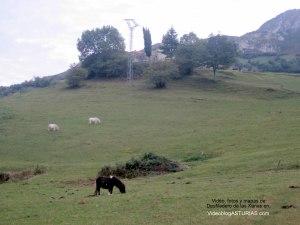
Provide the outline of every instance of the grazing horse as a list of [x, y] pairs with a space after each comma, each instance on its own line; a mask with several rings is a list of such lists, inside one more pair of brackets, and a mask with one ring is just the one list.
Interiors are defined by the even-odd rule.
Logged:
[[109, 191], [109, 195], [111, 195], [113, 191], [114, 186], [116, 186], [122, 194], [126, 192], [125, 187], [125, 185], [117, 178], [113, 176], [106, 177], [102, 176], [98, 176], [96, 180], [96, 189], [94, 195], [100, 195], [100, 188], [108, 189]]

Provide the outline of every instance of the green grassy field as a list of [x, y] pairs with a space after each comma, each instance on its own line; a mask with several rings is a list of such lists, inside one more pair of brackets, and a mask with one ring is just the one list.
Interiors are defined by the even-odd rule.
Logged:
[[[47, 173], [27, 180], [0, 184], [0, 224], [75, 225], [118, 224], [122, 225], [143, 224], [170, 224], [174, 225], [195, 224], [215, 225], [266, 224], [299, 224], [300, 188], [290, 189], [290, 185], [300, 186], [299, 162], [300, 158], [300, 77], [268, 73], [260, 74], [223, 72], [218, 74], [220, 80], [216, 83], [207, 82], [198, 75], [183, 80], [170, 83], [167, 89], [161, 90], [146, 89], [143, 80], [137, 80], [131, 84], [121, 81], [108, 81], [90, 82], [83, 88], [76, 90], [64, 90], [64, 84], [42, 89], [36, 89], [0, 99], [0, 171], [13, 171], [31, 168], [38, 164], [47, 167]], [[123, 195], [116, 190], [112, 196], [108, 196], [106, 189], [100, 197], [85, 197], [94, 192], [94, 187], [88, 178], [94, 178], [102, 166], [123, 162], [146, 152], [153, 152], [186, 164], [188, 168], [181, 172], [158, 176], [143, 177], [124, 181], [127, 187], [127, 193]], [[223, 211], [223, 209], [207, 209], [206, 205], [210, 203], [212, 198], [231, 199], [264, 199], [270, 206], [267, 210], [254, 208], [245, 210], [268, 211], [270, 216], [209, 216], [207, 211]], [[205, 161], [183, 162], [189, 157], [196, 157], [203, 153], [213, 156]], [[47, 128], [48, 121], [53, 121], [61, 127], [61, 131], [57, 133], [48, 133]], [[104, 121], [100, 126], [89, 126], [87, 119], [92, 116], [98, 116]], [[292, 205], [297, 208], [281, 209], [282, 205]]]

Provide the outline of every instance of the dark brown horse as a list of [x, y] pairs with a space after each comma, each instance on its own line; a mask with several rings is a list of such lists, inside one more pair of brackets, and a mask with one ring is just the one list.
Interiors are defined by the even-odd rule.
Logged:
[[100, 195], [100, 188], [108, 189], [109, 190], [109, 194], [112, 194], [114, 186], [116, 186], [122, 194], [126, 192], [125, 187], [125, 185], [117, 178], [113, 176], [106, 177], [102, 176], [98, 176], [96, 180], [96, 189], [94, 195]]

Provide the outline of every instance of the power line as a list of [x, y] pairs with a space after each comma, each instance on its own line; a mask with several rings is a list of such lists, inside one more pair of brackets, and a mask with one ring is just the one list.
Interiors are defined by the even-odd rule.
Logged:
[[128, 65], [127, 78], [128, 80], [132, 80], [133, 78], [132, 61], [133, 61], [132, 49], [133, 41], [133, 32], [135, 28], [139, 26], [134, 19], [125, 19], [126, 22], [128, 26], [130, 32], [129, 47], [129, 52]]

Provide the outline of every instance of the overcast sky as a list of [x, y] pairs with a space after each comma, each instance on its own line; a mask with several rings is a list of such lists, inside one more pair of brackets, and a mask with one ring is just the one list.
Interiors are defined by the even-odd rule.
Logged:
[[172, 25], [180, 36], [191, 31], [195, 32], [200, 38], [206, 38], [210, 33], [232, 35], [239, 36], [259, 28], [264, 22], [289, 9], [300, 8], [300, 0], [176, 0], [75, 0], [0, 0], [0, 86], [13, 84], [28, 80], [35, 76], [53, 75], [65, 71], [71, 63], [78, 62], [78, 52], [76, 46], [77, 40], [81, 35], [82, 31], [106, 25], [111, 25], [117, 28], [125, 39], [127, 47], [129, 34], [127, 25], [123, 19], [128, 18], [134, 18], [141, 26], [134, 31], [134, 49], [143, 49], [142, 25], [148, 27], [151, 31], [153, 43], [161, 42], [162, 36]]

